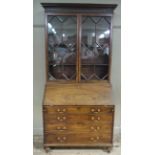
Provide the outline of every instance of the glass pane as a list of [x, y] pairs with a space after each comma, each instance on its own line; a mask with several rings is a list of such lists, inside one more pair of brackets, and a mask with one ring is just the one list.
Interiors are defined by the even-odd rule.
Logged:
[[92, 17], [94, 16], [86, 16], [82, 17], [82, 30], [81, 49], [81, 79], [84, 80], [101, 80], [108, 79], [109, 62], [110, 38], [110, 17], [98, 16]]
[[48, 16], [48, 74], [49, 80], [72, 80], [76, 78], [76, 32], [77, 30], [76, 29], [77, 21], [75, 16], [50, 16], [52, 15]]

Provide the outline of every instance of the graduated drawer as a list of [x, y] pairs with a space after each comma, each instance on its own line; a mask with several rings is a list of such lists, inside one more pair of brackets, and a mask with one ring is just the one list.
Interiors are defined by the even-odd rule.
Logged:
[[46, 123], [44, 127], [45, 131], [45, 133], [83, 133], [81, 132], [86, 133], [90, 133], [88, 132], [95, 133], [103, 133], [112, 134], [112, 124], [108, 123], [104, 124], [103, 123], [97, 124], [96, 125], [92, 123], [91, 124], [89, 123], [86, 124], [82, 123], [77, 124], [77, 123], [70, 124], [62, 123], [53, 123], [55, 124]]
[[57, 134], [45, 133], [45, 135], [44, 140], [45, 144], [65, 144], [63, 145], [70, 144], [97, 144], [112, 143], [112, 138], [111, 134], [90, 134], [92, 133], [84, 134], [83, 133], [77, 134]]
[[55, 124], [63, 122], [66, 123], [78, 123], [87, 122], [102, 123], [100, 122], [105, 123], [112, 123], [113, 121], [113, 114], [79, 114], [81, 115], [77, 114], [52, 114], [44, 113], [44, 122], [47, 123], [55, 123]]
[[107, 113], [112, 113], [114, 110], [114, 106], [112, 105], [102, 106], [104, 105], [94, 105], [96, 106], [92, 105], [87, 106], [85, 105], [77, 105], [67, 106], [62, 105], [58, 106], [45, 106], [43, 107], [43, 111], [47, 113], [75, 113], [73, 114], [78, 113], [78, 114], [81, 113], [95, 113], [93, 114], [104, 113], [102, 112]]

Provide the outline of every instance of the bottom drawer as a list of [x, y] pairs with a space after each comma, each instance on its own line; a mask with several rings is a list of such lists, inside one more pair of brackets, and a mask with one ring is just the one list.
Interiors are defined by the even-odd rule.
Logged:
[[46, 144], [65, 144], [63, 145], [68, 144], [93, 144], [112, 143], [112, 139], [110, 134], [95, 135], [81, 134], [45, 134], [45, 139], [44, 137], [45, 143]]

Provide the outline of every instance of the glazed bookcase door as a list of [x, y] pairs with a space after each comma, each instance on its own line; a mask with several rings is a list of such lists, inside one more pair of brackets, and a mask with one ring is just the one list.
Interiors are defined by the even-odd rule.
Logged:
[[107, 80], [109, 76], [109, 65], [110, 51], [110, 47], [111, 21], [111, 17], [109, 16], [82, 16], [81, 19], [81, 46], [80, 55], [81, 63], [80, 67], [81, 71], [81, 80]]
[[48, 74], [47, 76], [49, 81], [54, 80], [75, 80], [76, 78], [76, 67], [77, 39], [77, 18], [76, 16], [58, 15], [48, 15], [47, 18], [47, 33], [48, 43], [47, 48], [48, 46], [47, 53], [48, 53], [47, 60], [48, 65], [47, 70]]

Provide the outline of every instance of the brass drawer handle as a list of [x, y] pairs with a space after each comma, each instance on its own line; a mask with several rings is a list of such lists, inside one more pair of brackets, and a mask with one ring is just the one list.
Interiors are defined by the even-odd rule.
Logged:
[[96, 131], [100, 130], [101, 128], [98, 126], [91, 126], [90, 129]]
[[60, 118], [58, 115], [57, 120], [62, 121], [66, 120], [66, 117], [65, 116], [61, 117]]
[[97, 116], [97, 120], [100, 120], [102, 118], [98, 117]]
[[57, 127], [56, 129], [60, 131], [63, 131], [68, 129], [64, 126], [65, 127]]
[[57, 137], [57, 140], [66, 140], [66, 139], [65, 135], [64, 137]]
[[63, 120], [66, 120], [66, 117], [64, 115]]
[[98, 135], [97, 137], [91, 137], [90, 140], [95, 142], [99, 140], [100, 139]]
[[98, 120], [98, 121], [102, 119], [99, 117], [99, 116], [95, 118], [93, 115], [91, 118], [91, 120]]
[[96, 139], [99, 140], [99, 136], [97, 136]]
[[60, 120], [60, 117], [57, 117], [57, 120]]
[[92, 125], [91, 129], [94, 130], [95, 129]]
[[99, 109], [96, 110], [99, 112], [101, 112], [101, 110]]
[[94, 118], [92, 115], [91, 120], [95, 120], [95, 116]]
[[101, 111], [101, 109], [100, 108], [96, 109], [92, 108], [91, 111], [91, 112], [96, 113], [102, 112]]
[[57, 111], [57, 112], [62, 113], [66, 112], [66, 109], [64, 107], [62, 110], [58, 108]]
[[63, 137], [57, 137], [57, 139], [59, 142], [63, 142], [66, 141], [67, 138], [65, 136]]
[[95, 112], [95, 109], [91, 109], [92, 112]]

